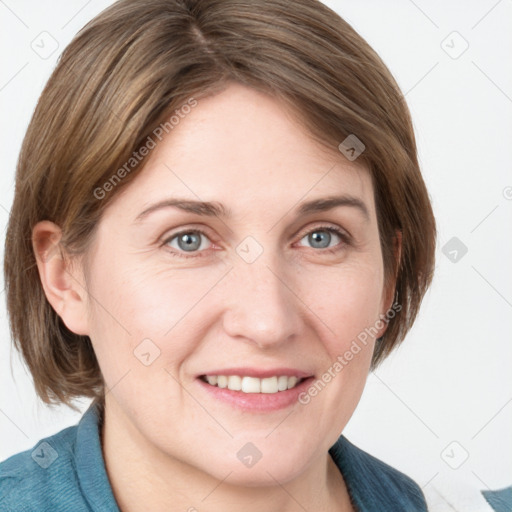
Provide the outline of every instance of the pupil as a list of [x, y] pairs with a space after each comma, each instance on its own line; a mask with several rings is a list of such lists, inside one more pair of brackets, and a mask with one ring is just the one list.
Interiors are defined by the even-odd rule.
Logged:
[[320, 231], [310, 234], [310, 241], [312, 246], [318, 248], [325, 248], [329, 246], [331, 237], [330, 233], [326, 231]]
[[181, 249], [186, 251], [190, 251], [197, 250], [200, 245], [200, 237], [196, 234], [183, 234], [178, 240]]

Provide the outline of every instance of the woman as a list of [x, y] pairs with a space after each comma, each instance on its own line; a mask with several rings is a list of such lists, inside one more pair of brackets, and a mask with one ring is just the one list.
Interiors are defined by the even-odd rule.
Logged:
[[394, 80], [378, 56], [350, 26], [325, 6], [313, 0], [221, 1], [120, 0], [88, 24], [64, 52], [38, 103], [21, 151], [5, 252], [5, 279], [12, 334], [33, 375], [37, 392], [45, 403], [68, 403], [78, 396], [94, 399], [78, 425], [68, 428], [0, 464], [0, 509], [105, 510], [426, 511], [422, 489], [411, 479], [351, 444], [341, 433], [356, 408], [368, 375], [402, 340], [413, 324], [434, 269], [435, 221], [417, 159], [414, 135], [408, 109]]

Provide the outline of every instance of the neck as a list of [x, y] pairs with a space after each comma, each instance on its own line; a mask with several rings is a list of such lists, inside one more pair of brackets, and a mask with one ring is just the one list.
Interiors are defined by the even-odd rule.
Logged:
[[105, 407], [104, 419], [101, 425], [101, 440], [106, 469], [113, 492], [121, 512], [137, 512], [142, 510], [199, 512], [203, 510], [229, 512], [234, 511], [255, 512], [263, 509], [267, 512], [292, 512], [310, 510], [353, 512], [348, 492], [341, 473], [328, 453], [319, 457], [298, 477], [284, 485], [275, 480], [275, 485], [256, 487], [234, 485], [229, 482], [229, 475], [220, 480], [185, 462], [164, 453], [145, 439], [137, 429], [124, 415], [112, 414], [110, 407]]

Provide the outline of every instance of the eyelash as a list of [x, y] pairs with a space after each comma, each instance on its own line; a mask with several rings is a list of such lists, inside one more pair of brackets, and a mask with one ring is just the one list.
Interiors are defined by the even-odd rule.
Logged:
[[[351, 241], [350, 237], [344, 232], [339, 229], [332, 226], [316, 226], [316, 227], [302, 234], [299, 240], [301, 240], [306, 236], [317, 231], [327, 231], [336, 234], [342, 241], [341, 247], [339, 244], [331, 248], [317, 249], [317, 252], [332, 254], [337, 252], [342, 249], [344, 245], [350, 245]], [[178, 236], [191, 233], [204, 235], [205, 237], [209, 239], [208, 235], [203, 231], [199, 229], [188, 229], [173, 234], [165, 239], [162, 243], [163, 247]], [[185, 251], [179, 252], [173, 249], [168, 251], [173, 257], [188, 258], [204, 257], [203, 253], [206, 251], [197, 251], [193, 254], [188, 255]]]

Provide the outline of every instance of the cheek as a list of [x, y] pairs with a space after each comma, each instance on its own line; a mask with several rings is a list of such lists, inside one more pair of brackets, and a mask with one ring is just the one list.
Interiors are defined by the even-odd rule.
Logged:
[[367, 329], [371, 328], [379, 318], [383, 285], [382, 269], [376, 264], [372, 262], [359, 262], [355, 264], [342, 266], [319, 271], [308, 277], [304, 282], [304, 295], [307, 299], [307, 304], [324, 324], [326, 336], [325, 340], [330, 356], [333, 358], [346, 349], [350, 342]]
[[318, 419], [319, 424], [331, 425], [329, 442], [334, 442], [351, 417], [359, 401], [366, 382], [374, 348], [374, 341], [370, 329], [379, 318], [382, 289], [382, 273], [378, 265], [369, 261], [365, 264], [362, 260], [356, 263], [323, 269], [316, 269], [314, 275], [305, 275], [302, 281], [304, 302], [312, 309], [316, 332], [320, 339], [321, 349], [325, 355], [321, 370], [312, 384], [299, 398], [300, 404], [307, 409], [310, 416]]
[[[129, 258], [117, 257], [115, 265], [100, 265], [90, 288], [91, 302], [91, 337], [101, 344], [108, 345], [109, 352], [113, 352], [113, 347], [118, 347], [117, 356], [131, 357], [134, 351], [143, 340], [150, 339], [160, 348], [163, 354], [172, 354], [172, 359], [177, 361], [194, 348], [194, 334], [200, 330], [200, 323], [204, 318], [198, 318], [196, 313], [201, 310], [200, 303], [215, 286], [226, 270], [222, 268], [171, 268], [171, 264], [144, 265]], [[179, 342], [184, 336], [190, 339], [184, 344]]]

